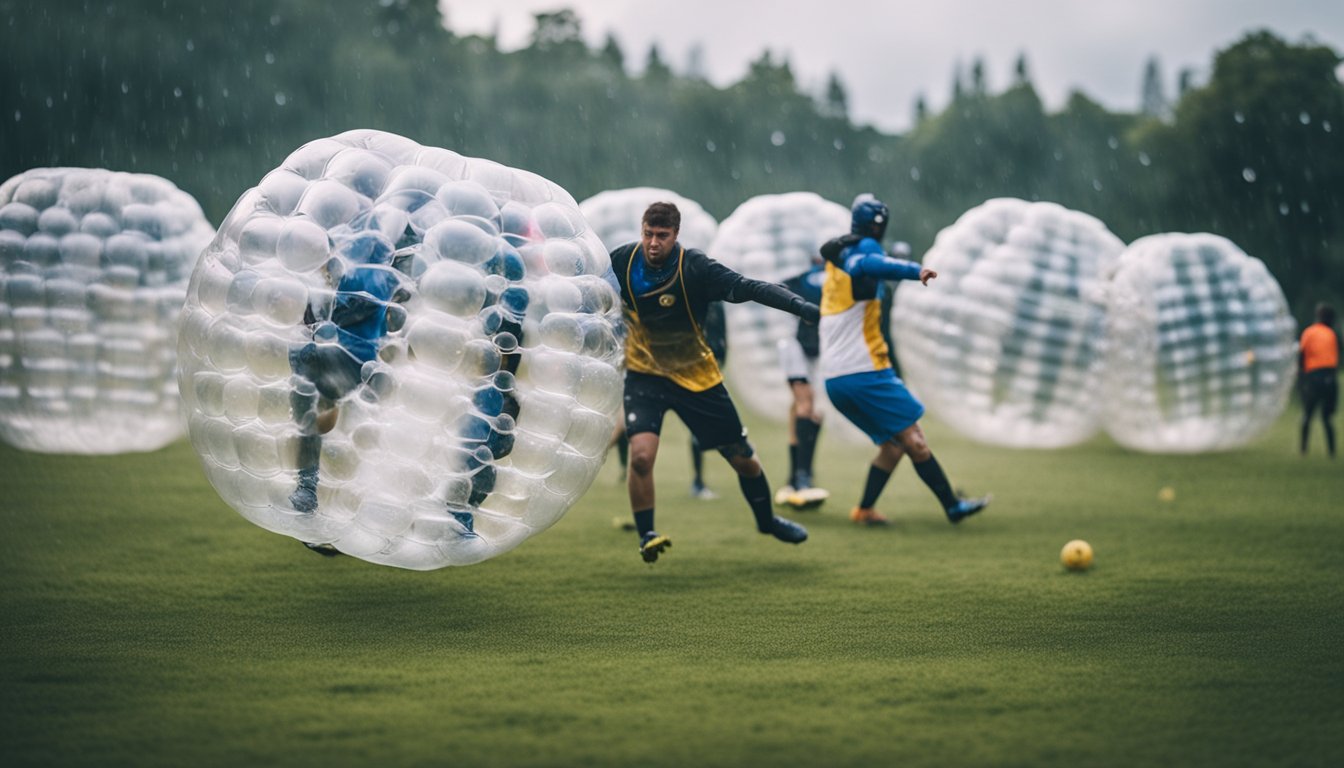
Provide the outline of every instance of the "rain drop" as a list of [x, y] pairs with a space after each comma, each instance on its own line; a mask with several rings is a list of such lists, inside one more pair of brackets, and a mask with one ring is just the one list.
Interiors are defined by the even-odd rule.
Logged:
[[1328, 133], [1332, 131], [1332, 127], [1330, 121], [1324, 120], [1322, 123], [1322, 127], [1324, 131]]
[[1139, 152], [1138, 159], [1141, 165], [1147, 167], [1151, 165], [1151, 159], [1149, 155], [1145, 152]]
[[1251, 168], [1247, 167], [1242, 170], [1242, 176], [1245, 181], [1249, 183], [1255, 182], [1257, 177], [1256, 172]]
[[19, 110], [15, 110], [14, 115], [14, 122], [21, 122], [21, 113]]
[[174, 87], [173, 92], [174, 97], [179, 98], [183, 95], [183, 90], [179, 87]]
[[1109, 147], [1113, 150], [1118, 149], [1119, 144], [1118, 140], [1113, 136], [1108, 138], [1107, 143]]
[[1094, 179], [1092, 183], [1094, 190], [1099, 192], [1103, 190], [1103, 185], [1099, 179]]
[[1309, 203], [1305, 200], [1300, 202], [1300, 209], [1303, 214], [1309, 214], [1311, 210]]
[[1282, 216], [1288, 216], [1290, 209], [1286, 202], [1281, 202], [1279, 206], [1279, 211]]
[[911, 179], [915, 181], [919, 181], [921, 177], [921, 173], [920, 169], [916, 166], [911, 166], [910, 173]]
[[267, 52], [264, 57], [267, 64], [275, 64], [275, 55], [271, 52]]
[[705, 145], [708, 152], [712, 153], [716, 151], [717, 147], [716, 143], [712, 140], [708, 140]]
[[771, 135], [771, 143], [775, 146], [781, 146], [785, 144], [786, 140], [786, 136], [782, 131], [776, 130]]
[[839, 151], [843, 150], [845, 146], [844, 142], [840, 138], [836, 138], [833, 142], [833, 145], [836, 150]]
[[127, 94], [129, 91], [129, 86], [124, 80], [121, 84], [121, 90], [123, 94]]
[[1245, 122], [1245, 118], [1242, 112], [1238, 111], [1234, 113], [1234, 119], [1238, 124], [1242, 124]]
[[1311, 121], [1311, 117], [1306, 111], [1300, 112], [1299, 119], [1300, 123], [1304, 125], [1309, 125]]
[[194, 41], [188, 38], [185, 45], [187, 51], [192, 52], [195, 50]]
[[285, 106], [287, 102], [287, 96], [282, 92], [277, 92], [274, 98], [277, 105], [281, 106]]

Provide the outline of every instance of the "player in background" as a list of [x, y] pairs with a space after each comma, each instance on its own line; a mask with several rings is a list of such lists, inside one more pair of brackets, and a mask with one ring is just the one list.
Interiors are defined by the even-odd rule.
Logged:
[[[789, 418], [789, 481], [775, 493], [775, 503], [801, 509], [809, 509], [820, 505], [830, 496], [829, 492], [813, 485], [814, 476], [813, 461], [824, 415], [815, 402], [820, 344], [817, 325], [799, 320], [794, 336], [779, 340], [777, 344], [780, 364], [792, 396]], [[824, 261], [817, 255], [808, 270], [784, 281], [784, 286], [809, 302], [820, 304], [825, 273]]]
[[1331, 422], [1338, 403], [1338, 368], [1340, 341], [1334, 330], [1335, 312], [1332, 306], [1322, 303], [1315, 308], [1315, 322], [1306, 328], [1301, 335], [1299, 345], [1300, 386], [1303, 403], [1303, 414], [1300, 432], [1300, 453], [1307, 454], [1311, 419], [1319, 407], [1325, 435], [1328, 454], [1332, 459], [1335, 455], [1335, 433]]

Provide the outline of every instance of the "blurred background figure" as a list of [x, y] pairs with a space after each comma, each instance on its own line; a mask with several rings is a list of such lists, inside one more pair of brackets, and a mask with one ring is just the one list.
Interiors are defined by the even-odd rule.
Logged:
[[1315, 322], [1302, 332], [1299, 343], [1300, 383], [1303, 406], [1303, 414], [1300, 433], [1300, 451], [1303, 455], [1307, 453], [1311, 420], [1319, 407], [1329, 457], [1335, 457], [1335, 434], [1331, 421], [1338, 404], [1338, 364], [1340, 347], [1338, 337], [1334, 329], [1335, 311], [1331, 305], [1322, 303], [1317, 305], [1315, 312]]

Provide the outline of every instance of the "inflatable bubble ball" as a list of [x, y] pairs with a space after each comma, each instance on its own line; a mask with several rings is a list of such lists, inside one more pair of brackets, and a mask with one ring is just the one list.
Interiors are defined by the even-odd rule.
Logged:
[[[780, 283], [809, 271], [820, 259], [820, 246], [832, 238], [850, 232], [850, 209], [808, 191], [756, 196], [742, 203], [721, 224], [709, 254], [746, 277]], [[776, 422], [785, 423], [793, 400], [781, 361], [780, 343], [795, 340], [799, 325], [798, 317], [754, 303], [726, 304], [726, 319], [730, 354], [725, 375], [732, 386], [745, 394], [738, 400], [754, 413]], [[822, 410], [830, 410], [823, 386], [815, 386], [814, 396]], [[833, 419], [841, 433], [850, 433], [850, 425], [842, 419]], [[865, 440], [855, 429], [849, 437], [856, 441]]]
[[639, 187], [604, 191], [581, 202], [580, 210], [608, 251], [641, 238], [641, 219], [648, 206], [655, 202], [669, 202], [676, 205], [681, 215], [681, 223], [678, 240], [682, 246], [708, 252], [718, 228], [718, 222], [697, 203], [669, 190], [649, 187]]
[[1107, 431], [1119, 443], [1134, 450], [1159, 453], [1198, 452], [1240, 447], [1262, 433], [1281, 415], [1291, 394], [1296, 368], [1295, 324], [1279, 285], [1261, 261], [1246, 254], [1225, 238], [1211, 234], [1165, 233], [1138, 239], [1122, 255], [1109, 291], [1107, 373], [1101, 393]]
[[156, 450], [181, 437], [184, 429], [175, 375], [177, 323], [191, 269], [214, 232], [194, 197], [158, 176], [82, 168], [43, 168], [26, 171], [0, 185], [0, 439], [21, 449], [49, 453], [102, 454]]
[[603, 460], [622, 393], [619, 305], [606, 252], [567, 191], [537, 175], [377, 131], [359, 129], [301, 146], [238, 201], [193, 273], [182, 319], [180, 384], [188, 408], [190, 437], [211, 483], [230, 507], [263, 528], [376, 563], [421, 570], [474, 563], [509, 550], [557, 521], [587, 489]]
[[971, 209], [939, 233], [921, 263], [939, 274], [926, 285], [905, 280], [897, 290], [892, 311], [892, 331], [903, 376], [931, 413], [969, 437], [985, 443], [1022, 448], [1059, 448], [1093, 437], [1101, 425], [1100, 389], [1105, 367], [1105, 281], [1125, 245], [1096, 218], [1052, 203], [998, 198]]

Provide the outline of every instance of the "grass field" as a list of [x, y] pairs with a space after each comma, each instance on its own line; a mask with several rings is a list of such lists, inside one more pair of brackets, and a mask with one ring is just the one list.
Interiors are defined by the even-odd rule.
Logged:
[[[996, 495], [990, 510], [958, 527], [948, 526], [908, 464], [900, 467], [879, 508], [898, 522], [888, 529], [858, 530], [845, 517], [872, 450], [824, 440], [818, 471], [838, 497], [821, 512], [798, 515], [813, 537], [797, 548], [757, 535], [726, 466], [714, 456], [708, 474], [722, 501], [689, 500], [685, 432], [669, 427], [659, 466], [659, 528], [675, 546], [653, 567], [639, 561], [633, 535], [612, 525], [629, 511], [612, 459], [586, 497], [555, 527], [505, 555], [475, 566], [418, 573], [310, 554], [296, 542], [253, 527], [216, 497], [185, 441], [153, 454], [98, 458], [33, 455], [0, 447], [0, 765], [444, 765], [1211, 766], [1344, 765], [1344, 462], [1296, 455], [1291, 410], [1272, 432], [1243, 451], [1204, 456], [1149, 456], [1126, 452], [1103, 438], [1064, 452], [1007, 451], [970, 443], [932, 421], [926, 431], [955, 484]], [[774, 482], [783, 478], [782, 429], [751, 421], [752, 432]], [[1098, 554], [1092, 571], [1069, 575], [1058, 566], [1059, 548], [1072, 537], [1088, 539]]]

